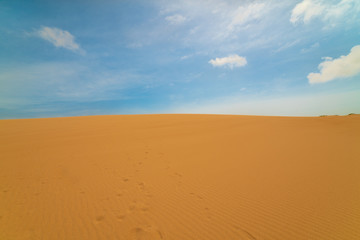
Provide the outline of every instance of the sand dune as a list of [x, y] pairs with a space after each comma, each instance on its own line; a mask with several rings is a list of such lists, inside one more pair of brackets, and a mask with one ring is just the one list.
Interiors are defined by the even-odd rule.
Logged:
[[133, 116], [98, 116], [44, 119], [0, 120], [0, 240], [37, 239], [54, 240], [131, 239], [208, 240], [267, 239], [360, 239], [360, 115], [298, 118], [211, 115], [137, 115]]

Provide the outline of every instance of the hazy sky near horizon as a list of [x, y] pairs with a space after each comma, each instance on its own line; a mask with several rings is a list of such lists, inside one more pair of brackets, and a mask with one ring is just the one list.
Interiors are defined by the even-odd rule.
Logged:
[[212, 113], [303, 116], [360, 112], [360, 1], [356, 0], [258, 0], [175, 0], [171, 1], [159, 0], [98, 0], [48, 1], [2, 0], [0, 6], [0, 119], [114, 114], [183, 113]]

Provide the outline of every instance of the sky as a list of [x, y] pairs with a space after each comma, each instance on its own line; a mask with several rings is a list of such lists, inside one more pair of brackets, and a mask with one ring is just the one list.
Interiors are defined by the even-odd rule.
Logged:
[[1, 0], [0, 5], [0, 119], [127, 114], [191, 113], [296, 116], [311, 116], [360, 113], [360, 0], [171, 0], [72, 0], [56, 1], [26, 0]]

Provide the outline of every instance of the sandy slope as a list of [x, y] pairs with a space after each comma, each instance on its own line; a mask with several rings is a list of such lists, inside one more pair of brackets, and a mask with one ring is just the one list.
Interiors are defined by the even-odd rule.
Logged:
[[298, 118], [198, 115], [140, 115], [136, 116], [106, 116], [0, 121], [0, 240], [35, 239], [53, 240], [130, 239], [172, 239], [176, 240], [201, 239], [227, 240], [248, 239], [360, 239], [360, 116]]

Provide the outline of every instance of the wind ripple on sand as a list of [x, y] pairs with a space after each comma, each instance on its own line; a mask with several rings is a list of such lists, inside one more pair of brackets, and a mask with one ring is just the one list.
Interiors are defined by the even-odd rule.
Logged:
[[102, 116], [46, 119], [0, 120], [0, 239], [67, 239], [135, 239], [192, 239], [196, 240], [227, 239], [360, 239], [360, 164], [359, 160], [360, 152], [360, 117], [356, 115], [340, 117], [303, 118], [193, 115], [141, 115], [137, 116]]

